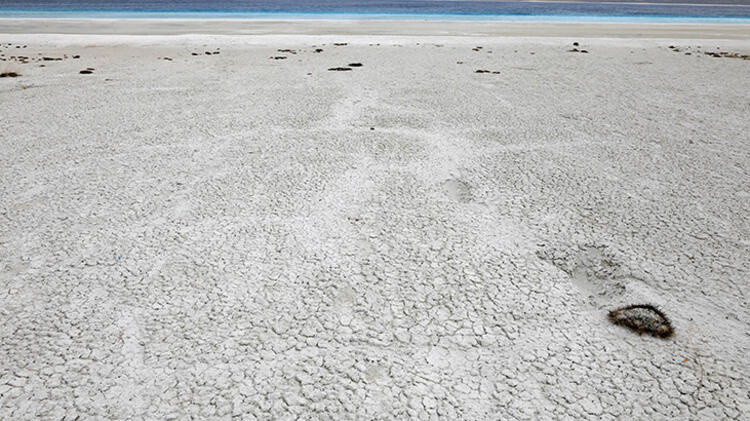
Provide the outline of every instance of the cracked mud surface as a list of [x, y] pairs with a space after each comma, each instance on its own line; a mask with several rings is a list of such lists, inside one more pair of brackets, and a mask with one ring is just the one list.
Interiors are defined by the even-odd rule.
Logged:
[[[165, 419], [740, 419], [750, 411], [749, 384], [750, 316], [747, 299], [750, 262], [750, 62], [670, 54], [667, 41], [586, 41], [587, 54], [568, 54], [569, 40], [439, 38], [440, 47], [409, 37], [268, 38], [257, 46], [238, 38], [197, 37], [127, 43], [74, 37], [67, 45], [53, 45], [45, 38], [10, 36], [3, 42], [24, 42], [29, 54], [80, 54], [78, 61], [23, 68], [23, 77], [0, 80], [0, 287], [0, 419], [146, 418]], [[677, 336], [667, 340], [637, 335], [606, 321], [607, 310], [641, 301], [656, 304], [671, 318]], [[361, 61], [366, 65], [351, 72], [327, 72], [332, 65]], [[500, 70], [498, 78], [472, 74], [475, 66]], [[279, 48], [298, 51], [286, 60], [268, 60]], [[222, 55], [192, 57], [191, 51], [220, 48]], [[97, 69], [93, 76], [76, 74], [87, 65]], [[726, 47], [748, 52], [746, 41]], [[494, 53], [471, 52], [476, 44]]]

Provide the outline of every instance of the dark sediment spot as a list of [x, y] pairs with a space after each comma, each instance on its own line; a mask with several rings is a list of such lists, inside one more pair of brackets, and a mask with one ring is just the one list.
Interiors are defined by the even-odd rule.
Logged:
[[462, 61], [457, 61], [456, 63], [460, 65], [460, 64], [464, 64], [464, 62]]
[[490, 71], [489, 70], [479, 69], [480, 70], [475, 70], [475, 73], [490, 73]]
[[713, 52], [705, 51], [704, 54], [715, 58], [732, 58], [737, 59], [750, 60], [750, 55], [742, 55], [738, 53], [722, 51], [718, 52]]
[[198, 56], [199, 54], [200, 53], [196, 53], [194, 52], [190, 54], [193, 56]]
[[21, 75], [15, 72], [2, 72], [4, 73], [0, 73], [0, 78], [13, 77], [18, 77]]
[[314, 53], [319, 53], [325, 51], [321, 48], [316, 48], [314, 51]]
[[278, 52], [284, 53], [297, 54], [296, 50], [290, 49], [277, 49]]
[[282, 60], [288, 58], [285, 56], [273, 56], [269, 58], [271, 59], [278, 60]]
[[94, 72], [91, 70], [83, 70], [79, 71], [79, 74], [91, 74]]
[[580, 45], [579, 44], [578, 42], [573, 42], [573, 44], [572, 45], [576, 47]]
[[588, 53], [588, 51], [586, 50], [580, 50], [581, 53]]
[[500, 72], [498, 71], [492, 71], [492, 74], [500, 74]]
[[172, 61], [173, 59], [169, 57], [164, 57], [163, 59], [167, 61]]
[[62, 59], [63, 58], [48, 57], [46, 56], [41, 58], [43, 59], [41, 60], [46, 61], [61, 61]]
[[80, 59], [80, 55], [73, 55], [72, 58], [75, 59]]
[[205, 51], [205, 55], [211, 55], [212, 53], [208, 51]]
[[333, 43], [334, 46], [346, 46], [349, 44], [347, 43]]
[[608, 313], [608, 319], [614, 324], [625, 327], [639, 334], [646, 333], [659, 338], [667, 338], [674, 335], [674, 330], [669, 320], [664, 313], [654, 306], [649, 304], [641, 304], [639, 305], [632, 305], [616, 309]]
[[349, 67], [332, 67], [334, 68], [329, 68], [328, 71], [349, 71], [353, 70]]
[[349, 63], [348, 66], [351, 67], [361, 67], [364, 65], [361, 63]]

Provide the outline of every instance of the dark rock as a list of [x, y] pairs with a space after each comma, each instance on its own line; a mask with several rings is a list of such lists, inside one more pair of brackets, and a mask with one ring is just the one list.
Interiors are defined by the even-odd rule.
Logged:
[[364, 65], [361, 63], [349, 63], [348, 66], [351, 67], [361, 67]]
[[316, 48], [314, 51], [314, 53], [319, 53], [325, 51], [321, 48]]
[[349, 44], [347, 43], [333, 43], [334, 46], [346, 46]]
[[91, 74], [94, 72], [91, 70], [83, 70], [79, 71], [79, 74]]
[[573, 42], [573, 44], [572, 45], [576, 47], [580, 45], [579, 44], [578, 42]]
[[492, 73], [488, 70], [480, 69], [479, 70], [475, 70], [475, 73]]
[[72, 58], [75, 59], [80, 59], [80, 55], [73, 55]]
[[285, 56], [273, 56], [269, 58], [276, 60], [280, 60], [287, 59], [287, 57]]
[[328, 71], [349, 71], [353, 70], [349, 67], [332, 67], [334, 68], [329, 68]]
[[279, 49], [276, 51], [284, 53], [297, 54], [296, 50], [290, 49]]
[[13, 77], [13, 78], [18, 77], [21, 75], [15, 72], [2, 72], [4, 73], [0, 73], [0, 78]]
[[190, 54], [193, 56], [198, 56], [199, 54], [194, 52]]

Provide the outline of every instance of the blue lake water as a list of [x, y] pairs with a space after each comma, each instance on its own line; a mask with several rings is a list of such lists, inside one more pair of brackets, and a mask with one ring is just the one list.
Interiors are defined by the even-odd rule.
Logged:
[[140, 17], [179, 18], [274, 18], [347, 19], [423, 19], [585, 21], [626, 21], [750, 23], [750, 0], [704, 0], [702, 4], [686, 4], [697, 0], [662, 0], [670, 3], [645, 3], [612, 1], [586, 2], [459, 1], [420, 0], [176, 0], [0, 0], [0, 17], [119, 17], [136, 18]]

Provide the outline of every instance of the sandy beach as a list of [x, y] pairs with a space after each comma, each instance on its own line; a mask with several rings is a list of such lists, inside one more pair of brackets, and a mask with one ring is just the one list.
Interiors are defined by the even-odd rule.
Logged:
[[[46, 21], [0, 19], [0, 91], [0, 419], [447, 419], [451, 420], [568, 419], [745, 419], [750, 411], [750, 305], [750, 59], [750, 25], [491, 24], [459, 23], [440, 27], [431, 22], [233, 22], [222, 31], [216, 22]], [[607, 321], [607, 313], [621, 305], [655, 304], [670, 318], [676, 334], [667, 339], [637, 334]]]

